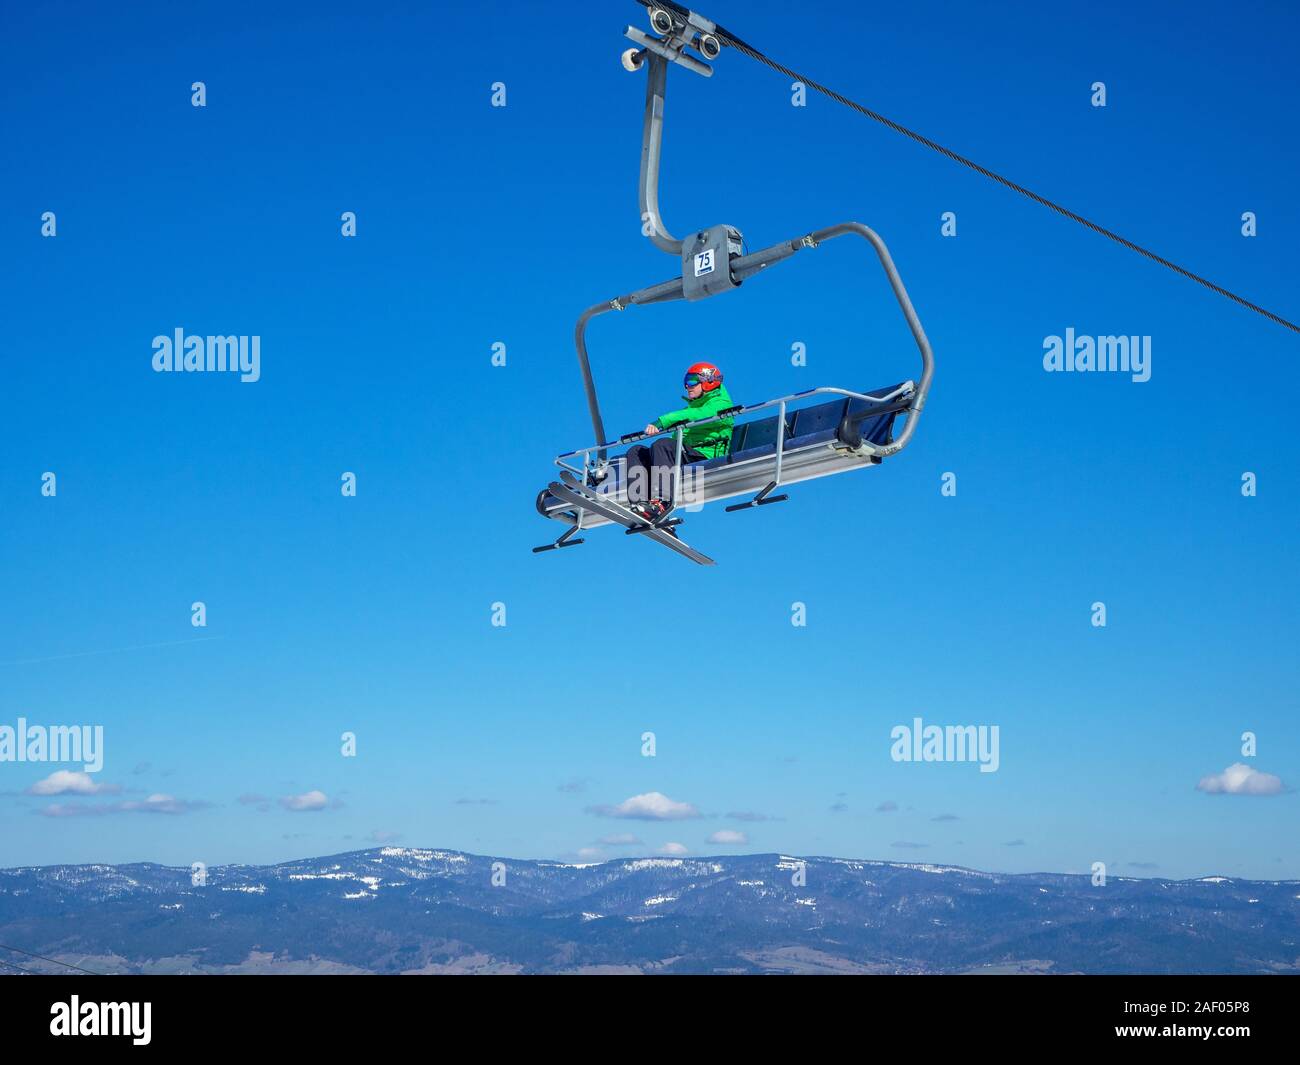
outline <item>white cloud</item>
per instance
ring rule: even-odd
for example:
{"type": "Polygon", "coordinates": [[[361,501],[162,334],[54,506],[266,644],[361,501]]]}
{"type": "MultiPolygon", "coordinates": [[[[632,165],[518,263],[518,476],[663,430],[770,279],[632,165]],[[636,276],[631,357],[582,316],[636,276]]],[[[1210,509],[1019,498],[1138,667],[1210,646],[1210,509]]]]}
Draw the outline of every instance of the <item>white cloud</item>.
{"type": "Polygon", "coordinates": [[[697,808],[689,803],[677,802],[658,792],[650,792],[628,798],[614,807],[608,805],[589,807],[589,811],[601,815],[615,818],[649,820],[678,820],[698,818],[702,816],[697,808]]]}
{"type": "Polygon", "coordinates": [[[96,784],[91,775],[85,772],[57,770],[43,780],[37,782],[27,789],[27,794],[35,796],[51,796],[65,794],[91,795],[100,794],[115,794],[121,791],[120,785],[96,784]]]}
{"type": "Polygon", "coordinates": [[[599,847],[590,846],[580,848],[577,852],[577,856],[584,861],[591,861],[598,860],[604,857],[603,853],[599,847]]]}
{"type": "Polygon", "coordinates": [[[689,853],[689,849],[679,842],[668,842],[658,849],[658,853],[670,856],[682,856],[689,853]]]}
{"type": "Polygon", "coordinates": [[[284,797],[280,799],[281,806],[290,811],[315,811],[324,809],[328,804],[328,797],[322,792],[318,790],[312,790],[301,795],[284,797]]]}
{"type": "Polygon", "coordinates": [[[744,832],[726,829],[716,831],[708,837],[707,842],[711,844],[732,845],[741,845],[746,844],[750,841],[744,832]]]}
{"type": "Polygon", "coordinates": [[[629,833],[616,833],[601,837],[598,842],[606,846],[643,846],[642,842],[636,835],[629,833]]]}
{"type": "Polygon", "coordinates": [[[143,801],[126,801],[97,805],[75,804],[53,804],[40,810],[41,815],[51,817],[95,816],[122,813],[151,813],[177,815],[205,808],[208,804],[204,802],[180,800],[166,794],[153,794],[143,801]]]}
{"type": "Polygon", "coordinates": [[[172,813],[182,813],[189,805],[183,801],[179,801],[170,795],[157,793],[149,796],[143,803],[131,802],[125,802],[121,804],[125,810],[134,812],[138,811],[172,813]]]}
{"type": "Polygon", "coordinates": [[[1221,773],[1208,775],[1202,778],[1195,788],[1209,794],[1222,794],[1268,796],[1280,794],[1286,790],[1280,778],[1272,774],[1260,772],[1242,763],[1237,763],[1230,766],[1221,773]]]}

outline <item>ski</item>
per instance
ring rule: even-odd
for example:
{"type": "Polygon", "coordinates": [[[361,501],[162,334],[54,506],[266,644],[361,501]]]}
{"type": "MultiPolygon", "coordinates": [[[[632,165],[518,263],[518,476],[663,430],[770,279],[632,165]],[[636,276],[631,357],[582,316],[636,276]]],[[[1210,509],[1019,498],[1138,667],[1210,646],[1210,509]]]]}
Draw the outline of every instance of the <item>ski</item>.
{"type": "Polygon", "coordinates": [[[667,531],[647,524],[631,511],[616,502],[602,497],[588,487],[577,482],[577,478],[563,470],[562,476],[567,483],[552,482],[547,488],[552,494],[566,502],[597,514],[629,530],[633,531],[667,547],[701,565],[715,565],[714,560],[692,548],[667,531]]]}
{"type": "MultiPolygon", "coordinates": [[[[632,510],[630,506],[619,502],[587,485],[569,469],[561,469],[560,474],[562,481],[573,490],[584,497],[622,514],[634,524],[628,527],[629,531],[644,532],[651,526],[643,517],[632,510]]],[[[671,525],[681,524],[681,519],[676,519],[670,523],[663,521],[653,527],[671,535],[668,531],[671,525]]]]}

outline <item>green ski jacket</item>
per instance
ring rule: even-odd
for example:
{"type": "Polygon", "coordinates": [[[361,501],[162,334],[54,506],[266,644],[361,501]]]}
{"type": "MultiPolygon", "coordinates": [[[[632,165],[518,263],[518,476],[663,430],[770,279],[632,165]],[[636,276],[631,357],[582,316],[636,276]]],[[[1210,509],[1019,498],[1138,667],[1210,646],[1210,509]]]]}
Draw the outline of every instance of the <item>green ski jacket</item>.
{"type": "MultiPolygon", "coordinates": [[[[669,429],[680,423],[709,417],[735,405],[724,384],[715,389],[702,394],[699,399],[687,402],[687,407],[661,415],[654,424],[661,429],[669,429]]],[[[717,421],[683,430],[683,446],[694,448],[711,459],[729,453],[734,417],[726,417],[717,421]]]]}

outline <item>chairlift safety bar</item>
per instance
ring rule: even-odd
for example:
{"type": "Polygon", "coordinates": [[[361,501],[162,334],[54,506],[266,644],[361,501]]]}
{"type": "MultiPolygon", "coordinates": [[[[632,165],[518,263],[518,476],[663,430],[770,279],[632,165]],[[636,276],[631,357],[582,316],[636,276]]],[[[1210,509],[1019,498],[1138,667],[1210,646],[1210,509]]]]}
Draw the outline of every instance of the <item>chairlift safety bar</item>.
{"type": "MultiPolygon", "coordinates": [[[[729,417],[736,418],[778,405],[782,407],[782,415],[786,404],[817,395],[838,395],[863,401],[870,405],[866,410],[853,412],[856,419],[886,413],[891,409],[900,409],[895,402],[899,397],[913,393],[916,388],[914,381],[906,381],[884,397],[874,397],[848,389],[826,386],[811,389],[755,404],[735,406],[710,417],[677,423],[669,429],[662,431],[680,434],[682,430],[707,424],[729,417]]],[[[615,440],[599,443],[560,454],[555,461],[558,466],[561,461],[598,451],[632,444],[659,434],[648,434],[642,431],[624,435],[615,440]]]]}
{"type": "MultiPolygon", "coordinates": [[[[896,411],[911,412],[910,400],[915,394],[915,383],[908,380],[883,397],[875,397],[836,387],[820,387],[756,404],[730,408],[725,412],[706,418],[676,424],[670,429],[675,439],[674,464],[672,470],[673,497],[677,499],[681,485],[684,430],[690,427],[712,423],[725,417],[734,417],[777,406],[778,410],[775,467],[772,480],[760,495],[760,499],[782,483],[782,471],[786,439],[786,413],[788,403],[816,395],[833,394],[861,400],[870,405],[866,409],[854,412],[853,419],[859,420],[896,411]],[[907,397],[907,402],[900,402],[901,397],[907,397]]],[[[590,483],[593,466],[598,469],[606,464],[602,458],[593,464],[592,453],[604,454],[606,449],[648,438],[652,435],[641,432],[626,435],[619,440],[591,446],[562,454],[554,459],[555,465],[581,476],[584,485],[590,483]],[[581,467],[565,461],[575,459],[582,456],[581,467]]],[[[873,457],[885,455],[890,445],[873,448],[873,457]]]]}

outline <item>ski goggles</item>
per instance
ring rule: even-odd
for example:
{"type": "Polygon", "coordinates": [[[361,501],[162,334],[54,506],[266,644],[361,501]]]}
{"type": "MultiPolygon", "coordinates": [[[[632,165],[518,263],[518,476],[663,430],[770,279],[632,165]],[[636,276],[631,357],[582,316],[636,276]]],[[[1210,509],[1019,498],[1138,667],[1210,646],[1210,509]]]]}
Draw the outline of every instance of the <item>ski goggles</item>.
{"type": "Polygon", "coordinates": [[[700,377],[696,374],[687,374],[684,378],[684,387],[691,388],[703,383],[700,377]]]}

